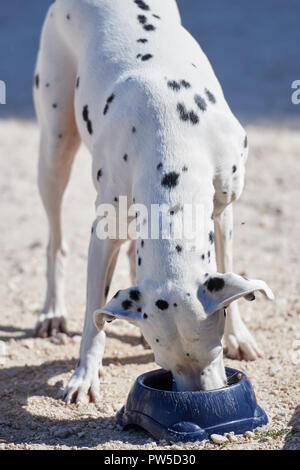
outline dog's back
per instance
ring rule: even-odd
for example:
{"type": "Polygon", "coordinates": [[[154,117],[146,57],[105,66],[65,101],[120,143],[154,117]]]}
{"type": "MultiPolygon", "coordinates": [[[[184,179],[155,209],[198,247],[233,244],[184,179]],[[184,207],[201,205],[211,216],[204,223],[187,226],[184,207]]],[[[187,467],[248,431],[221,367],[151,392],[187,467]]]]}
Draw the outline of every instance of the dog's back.
{"type": "MultiPolygon", "coordinates": [[[[172,0],[152,0],[148,3],[141,0],[57,0],[50,9],[44,27],[36,73],[42,84],[49,86],[48,93],[40,98],[37,94],[37,110],[54,105],[65,107],[65,95],[75,94],[76,121],[81,137],[91,150],[109,115],[110,100],[116,89],[121,83],[134,78],[143,85],[151,82],[154,86],[150,90],[153,102],[160,97],[166,105],[167,117],[174,121],[173,116],[178,115],[180,120],[192,124],[201,133],[200,121],[208,105],[217,103],[217,110],[229,112],[220,86],[206,57],[199,46],[189,33],[181,25],[176,2],[172,0]],[[55,103],[48,102],[53,99],[55,103]]],[[[127,96],[123,96],[122,107],[130,108],[134,99],[135,110],[139,105],[138,86],[134,97],[130,93],[130,85],[123,88],[127,96]]]]}

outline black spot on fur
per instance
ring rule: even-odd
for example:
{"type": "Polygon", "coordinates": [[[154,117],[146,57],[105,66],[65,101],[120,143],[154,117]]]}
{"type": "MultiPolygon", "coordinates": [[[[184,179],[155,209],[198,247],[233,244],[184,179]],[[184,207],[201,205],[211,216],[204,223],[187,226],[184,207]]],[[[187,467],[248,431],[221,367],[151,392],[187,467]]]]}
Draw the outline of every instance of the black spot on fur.
{"type": "Polygon", "coordinates": [[[157,19],[161,19],[161,17],[159,15],[155,14],[151,15],[157,19]]]}
{"type": "Polygon", "coordinates": [[[235,173],[237,170],[237,168],[235,164],[232,168],[232,172],[235,173]]]}
{"type": "Polygon", "coordinates": [[[247,148],[248,146],[248,138],[249,137],[245,136],[244,144],[244,148],[247,148]]]}
{"type": "Polygon", "coordinates": [[[204,284],[210,292],[217,291],[219,291],[223,289],[225,284],[224,280],[221,278],[220,278],[214,277],[216,278],[211,278],[207,281],[204,284]]]}
{"type": "Polygon", "coordinates": [[[158,170],[162,169],[163,165],[161,162],[157,165],[157,170],[158,170]]]}
{"type": "Polygon", "coordinates": [[[70,14],[67,14],[66,16],[67,20],[70,20],[71,18],[70,14]]]}
{"type": "Polygon", "coordinates": [[[190,111],[189,114],[189,118],[192,123],[193,125],[194,123],[194,125],[199,123],[199,118],[197,114],[195,113],[193,112],[195,111],[190,111]]]}
{"type": "Polygon", "coordinates": [[[142,309],[139,307],[137,310],[137,312],[141,312],[142,309]]]}
{"type": "Polygon", "coordinates": [[[55,103],[51,105],[53,106],[52,107],[55,109],[57,108],[57,104],[55,103]]]}
{"type": "Polygon", "coordinates": [[[140,292],[138,290],[134,289],[135,290],[131,290],[129,295],[131,299],[135,301],[139,301],[140,297],[140,292]]]}
{"type": "Polygon", "coordinates": [[[136,133],[136,128],[134,127],[132,127],[132,133],[136,133]]]}
{"type": "Polygon", "coordinates": [[[97,180],[99,181],[102,175],[102,169],[99,169],[98,173],[97,174],[97,180]]]}
{"type": "Polygon", "coordinates": [[[107,103],[110,103],[114,100],[115,96],[114,94],[111,94],[107,100],[107,103]]]}
{"type": "Polygon", "coordinates": [[[143,316],[144,319],[147,319],[148,317],[147,313],[144,313],[143,316]]]}
{"type": "Polygon", "coordinates": [[[140,9],[147,11],[151,9],[150,8],[143,0],[134,0],[134,1],[140,9]]]}
{"type": "Polygon", "coordinates": [[[177,107],[177,111],[178,111],[180,115],[180,119],[183,121],[188,121],[189,119],[189,115],[186,108],[184,104],[180,103],[178,103],[177,107]]]}
{"type": "Polygon", "coordinates": [[[147,31],[154,31],[156,28],[151,24],[146,24],[148,25],[144,25],[144,29],[147,31]]]}
{"type": "Polygon", "coordinates": [[[216,99],[214,95],[207,89],[205,89],[205,91],[206,95],[210,102],[214,104],[216,103],[216,99]]]}
{"type": "Polygon", "coordinates": [[[77,77],[76,84],[76,88],[79,88],[80,82],[80,77],[77,77]]]}
{"type": "Polygon", "coordinates": [[[126,153],[123,157],[123,159],[126,163],[128,160],[128,156],[126,153]]]}
{"type": "Polygon", "coordinates": [[[112,103],[113,99],[114,101],[115,96],[116,95],[112,94],[108,97],[103,113],[105,115],[106,115],[109,109],[109,104],[112,103]]]}
{"type": "Polygon", "coordinates": [[[140,266],[142,262],[142,260],[139,256],[138,261],[138,266],[140,266]]]}
{"type": "Polygon", "coordinates": [[[141,58],[142,61],[146,61],[154,57],[153,56],[152,54],[145,54],[147,55],[143,55],[141,58]]]}
{"type": "Polygon", "coordinates": [[[199,118],[195,112],[193,111],[188,112],[184,104],[180,103],[179,102],[177,106],[177,110],[179,113],[180,119],[185,122],[189,121],[194,125],[199,123],[199,118]]]}
{"type": "Polygon", "coordinates": [[[50,87],[50,83],[46,83],[45,87],[48,88],[50,87]]]}
{"type": "Polygon", "coordinates": [[[89,117],[88,116],[88,106],[86,106],[88,105],[84,106],[83,111],[83,119],[84,121],[88,121],[89,117]]]}
{"type": "Polygon", "coordinates": [[[159,339],[156,339],[156,342],[159,343],[159,339]]]}
{"type": "Polygon", "coordinates": [[[144,43],[148,42],[148,40],[144,38],[141,38],[136,41],[139,43],[144,43]]]}
{"type": "Polygon", "coordinates": [[[201,259],[204,260],[205,260],[205,254],[202,254],[201,259]]]}
{"type": "Polygon", "coordinates": [[[159,299],[161,300],[157,300],[156,305],[160,310],[164,310],[168,309],[169,305],[167,301],[159,299]]]}
{"type": "Polygon", "coordinates": [[[89,114],[88,105],[86,105],[85,107],[84,105],[82,116],[83,114],[83,120],[85,121],[87,125],[87,129],[89,133],[89,134],[93,134],[92,123],[89,118],[89,114]]]}
{"type": "Polygon", "coordinates": [[[138,15],[138,17],[137,17],[139,22],[144,25],[145,24],[147,23],[147,17],[144,15],[138,15]]]}
{"type": "Polygon", "coordinates": [[[200,95],[196,94],[194,97],[195,102],[200,110],[204,112],[207,108],[207,106],[206,102],[200,95]]]}
{"type": "Polygon", "coordinates": [[[185,165],[182,169],[183,172],[187,172],[188,170],[188,169],[185,165]]]}
{"type": "Polygon", "coordinates": [[[183,87],[187,89],[191,88],[191,84],[185,80],[181,80],[181,82],[180,82],[183,87]]]}
{"type": "Polygon", "coordinates": [[[213,231],[210,231],[209,236],[209,241],[212,245],[214,242],[214,235],[213,231]]]}
{"type": "Polygon", "coordinates": [[[144,240],[142,240],[141,242],[141,246],[143,249],[144,245],[144,240]]]}
{"type": "Polygon", "coordinates": [[[118,202],[118,197],[115,197],[114,200],[114,202],[118,202]]]}
{"type": "Polygon", "coordinates": [[[167,174],[166,174],[162,180],[161,184],[166,187],[171,189],[172,188],[176,186],[177,186],[178,182],[179,174],[175,172],[171,172],[167,174]]]}
{"type": "Polygon", "coordinates": [[[179,253],[183,252],[182,251],[182,247],[178,245],[176,247],[176,251],[179,253]]]}
{"type": "Polygon", "coordinates": [[[177,303],[174,303],[173,306],[176,307],[177,307],[177,303]]]}
{"type": "Polygon", "coordinates": [[[39,83],[40,81],[38,73],[35,77],[35,85],[38,90],[39,87],[39,83]]]}
{"type": "Polygon", "coordinates": [[[127,310],[132,307],[132,302],[130,300],[126,300],[122,302],[122,306],[124,310],[127,310]]]}
{"type": "Polygon", "coordinates": [[[87,129],[90,135],[94,134],[93,133],[92,122],[89,120],[87,123],[87,129]]]}
{"type": "Polygon", "coordinates": [[[179,91],[181,88],[179,83],[174,80],[172,81],[168,81],[167,85],[169,85],[167,86],[175,91],[179,91]]]}

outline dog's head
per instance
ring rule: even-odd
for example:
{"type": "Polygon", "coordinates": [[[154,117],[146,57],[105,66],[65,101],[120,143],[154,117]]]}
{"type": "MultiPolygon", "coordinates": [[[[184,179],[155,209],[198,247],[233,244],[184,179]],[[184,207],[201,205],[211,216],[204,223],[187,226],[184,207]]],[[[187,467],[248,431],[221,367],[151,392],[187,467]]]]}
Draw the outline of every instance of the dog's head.
{"type": "Polygon", "coordinates": [[[159,285],[152,281],[144,281],[141,285],[118,292],[105,306],[94,313],[94,320],[97,327],[103,328],[103,321],[111,321],[116,318],[125,319],[138,325],[147,341],[153,349],[157,364],[173,373],[178,391],[191,390],[205,390],[222,387],[227,383],[223,364],[222,345],[221,341],[224,332],[225,320],[224,310],[232,302],[241,297],[251,300],[255,300],[254,291],[260,291],[270,299],[274,298],[272,292],[263,281],[247,279],[232,273],[213,275],[206,275],[205,279],[196,283],[187,289],[171,280],[159,285]]]}

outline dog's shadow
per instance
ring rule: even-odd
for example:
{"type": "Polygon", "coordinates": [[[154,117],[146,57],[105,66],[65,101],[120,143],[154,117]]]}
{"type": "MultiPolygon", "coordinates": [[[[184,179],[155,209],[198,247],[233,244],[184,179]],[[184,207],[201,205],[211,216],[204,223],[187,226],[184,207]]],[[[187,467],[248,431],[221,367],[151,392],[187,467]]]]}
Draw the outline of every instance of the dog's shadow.
{"type": "Polygon", "coordinates": [[[11,340],[12,338],[16,341],[31,338],[33,334],[33,330],[27,329],[18,328],[11,326],[1,326],[0,324],[0,332],[11,333],[22,333],[22,334],[16,337],[8,336],[0,336],[0,341],[4,341],[5,342],[11,340]]]}
{"type": "Polygon", "coordinates": [[[300,450],[300,405],[296,406],[296,407],[292,417],[289,423],[289,426],[291,426],[291,431],[287,434],[284,445],[283,450],[300,450]]]}
{"type": "MultiPolygon", "coordinates": [[[[40,448],[44,446],[63,446],[79,448],[95,448],[101,444],[109,444],[105,446],[108,450],[110,441],[119,441],[135,445],[143,445],[149,437],[144,431],[135,429],[121,430],[117,425],[115,412],[108,417],[98,416],[106,405],[105,401],[95,408],[93,405],[78,408],[72,405],[76,411],[71,418],[59,419],[62,414],[71,415],[64,412],[65,404],[61,401],[62,389],[62,381],[52,378],[71,371],[76,367],[77,359],[70,360],[58,360],[46,362],[40,365],[5,368],[0,369],[0,441],[8,444],[34,446],[34,448],[40,448]],[[28,401],[36,396],[40,396],[45,404],[45,411],[43,415],[39,414],[43,405],[39,403],[36,414],[32,410],[36,409],[34,403],[28,401]],[[96,417],[90,415],[91,410],[96,417]]],[[[135,356],[121,358],[105,357],[104,362],[105,367],[116,362],[123,365],[134,363],[138,364],[151,362],[153,358],[152,352],[135,356]]],[[[105,384],[105,378],[102,387],[112,386],[105,384]]]]}

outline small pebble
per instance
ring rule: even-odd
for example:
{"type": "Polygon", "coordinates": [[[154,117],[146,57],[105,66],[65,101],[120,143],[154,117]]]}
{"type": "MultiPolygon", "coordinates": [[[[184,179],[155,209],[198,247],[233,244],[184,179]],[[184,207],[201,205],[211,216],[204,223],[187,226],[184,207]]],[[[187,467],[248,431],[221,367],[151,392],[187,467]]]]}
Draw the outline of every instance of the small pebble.
{"type": "Polygon", "coordinates": [[[268,442],[272,440],[272,437],[268,436],[264,436],[266,437],[262,437],[259,441],[260,442],[268,442]]]}
{"type": "Polygon", "coordinates": [[[50,342],[57,345],[66,345],[68,342],[68,336],[66,334],[62,333],[58,333],[56,336],[50,338],[50,342]]]}
{"type": "Polygon", "coordinates": [[[71,343],[75,344],[80,342],[82,337],[80,336],[82,335],[76,335],[72,337],[70,341],[71,343]]]}
{"type": "Polygon", "coordinates": [[[25,348],[30,350],[34,348],[35,345],[34,340],[30,339],[28,339],[24,341],[23,344],[23,345],[25,348]]]}
{"type": "Polygon", "coordinates": [[[230,433],[226,433],[225,436],[229,441],[230,442],[237,442],[238,440],[237,436],[234,436],[236,435],[232,432],[230,433]]]}
{"type": "Polygon", "coordinates": [[[255,433],[251,431],[246,431],[248,432],[245,432],[244,436],[248,439],[253,439],[255,437],[255,433]]]}
{"type": "Polygon", "coordinates": [[[57,438],[61,438],[63,439],[68,437],[72,434],[70,430],[65,428],[61,428],[63,429],[55,430],[53,432],[53,436],[57,438]]]}
{"type": "Polygon", "coordinates": [[[281,366],[277,364],[273,365],[273,366],[269,368],[269,374],[270,376],[274,376],[278,373],[281,368],[281,366]]]}
{"type": "Polygon", "coordinates": [[[6,345],[4,341],[0,341],[0,356],[6,356],[7,354],[7,350],[6,345]]]}
{"type": "Polygon", "coordinates": [[[227,442],[228,442],[228,441],[227,437],[226,437],[222,435],[216,434],[212,434],[210,437],[210,438],[214,443],[219,444],[223,444],[227,442]]]}

